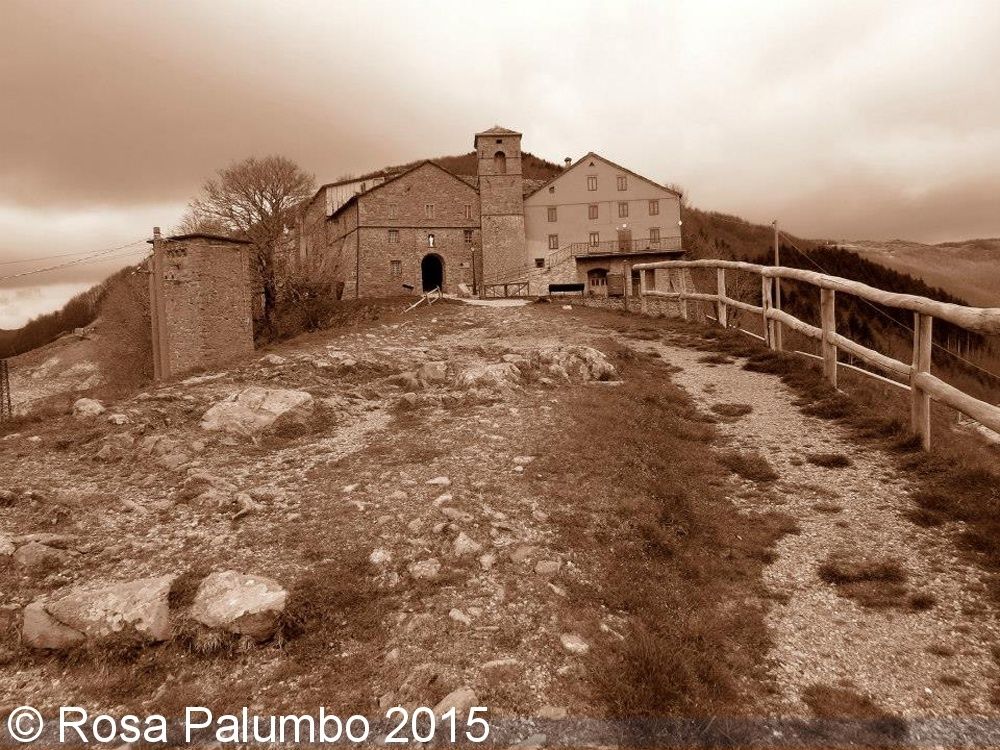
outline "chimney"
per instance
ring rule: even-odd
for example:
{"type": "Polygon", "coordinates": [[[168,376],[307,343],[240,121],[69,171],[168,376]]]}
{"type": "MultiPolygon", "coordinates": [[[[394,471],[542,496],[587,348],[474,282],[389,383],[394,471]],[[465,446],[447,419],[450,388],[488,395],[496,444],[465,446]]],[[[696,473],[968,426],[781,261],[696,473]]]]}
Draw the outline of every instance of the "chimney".
{"type": "Polygon", "coordinates": [[[570,167],[572,163],[572,159],[569,157],[565,157],[564,162],[564,169],[568,169],[570,167]]]}

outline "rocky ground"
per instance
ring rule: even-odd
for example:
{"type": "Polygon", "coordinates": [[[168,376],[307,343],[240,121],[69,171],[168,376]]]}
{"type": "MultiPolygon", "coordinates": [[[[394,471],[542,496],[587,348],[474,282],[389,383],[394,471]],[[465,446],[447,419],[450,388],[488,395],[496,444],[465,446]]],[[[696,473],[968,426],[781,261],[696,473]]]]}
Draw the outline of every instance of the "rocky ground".
{"type": "Polygon", "coordinates": [[[743,513],[779,508],[794,519],[801,533],[785,535],[763,577],[767,592],[746,591],[767,614],[771,643],[766,680],[775,687],[747,686],[743,715],[811,716],[804,693],[817,685],[856,690],[903,719],[994,714],[988,691],[997,674],[988,650],[997,630],[974,573],[954,559],[941,532],[917,529],[902,518],[907,487],[877,455],[865,455],[832,427],[802,415],[775,379],[741,370],[738,363],[710,363],[662,330],[644,337],[619,315],[550,305],[498,308],[442,303],[278,345],[241,365],[159,385],[117,404],[78,403],[74,415],[23,425],[0,440],[0,616],[0,709],[28,703],[48,711],[72,699],[97,711],[174,711],[187,704],[275,713],[320,705],[372,715],[391,707],[488,705],[499,716],[523,720],[511,737],[543,744],[530,720],[605,715],[593,692],[594,655],[628,638],[629,621],[598,598],[577,594],[600,586],[609,555],[590,533],[571,533],[581,509],[561,482],[600,467],[580,467],[557,432],[569,407],[604,400],[619,388],[628,352],[654,353],[707,417],[718,403],[750,404],[750,412],[719,423],[722,446],[768,451],[781,478],[777,485],[727,479],[723,491],[743,513]],[[934,592],[931,607],[865,608],[819,578],[828,557],[861,545],[905,559],[911,593],[934,592]],[[844,453],[852,466],[826,469],[806,460],[811,453],[844,453]]]}

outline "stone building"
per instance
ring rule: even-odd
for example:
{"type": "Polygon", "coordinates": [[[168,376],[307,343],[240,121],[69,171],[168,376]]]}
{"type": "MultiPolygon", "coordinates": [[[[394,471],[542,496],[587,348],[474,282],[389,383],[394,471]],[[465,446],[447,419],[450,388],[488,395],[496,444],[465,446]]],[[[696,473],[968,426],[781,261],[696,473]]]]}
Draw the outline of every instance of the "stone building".
{"type": "Polygon", "coordinates": [[[304,209],[297,230],[297,264],[305,277],[337,285],[344,297],[384,296],[439,288],[448,293],[493,296],[514,289],[519,293],[545,294],[552,283],[584,283],[589,294],[622,294],[631,263],[668,259],[680,255],[680,194],[591,152],[545,181],[524,179],[520,133],[497,126],[474,136],[476,175],[457,175],[432,161],[323,185],[304,209]]]}
{"type": "Polygon", "coordinates": [[[202,368],[251,353],[254,349],[248,241],[206,234],[188,234],[162,238],[158,229],[154,229],[152,258],[148,261],[154,377],[160,379],[198,368],[202,368]]]}

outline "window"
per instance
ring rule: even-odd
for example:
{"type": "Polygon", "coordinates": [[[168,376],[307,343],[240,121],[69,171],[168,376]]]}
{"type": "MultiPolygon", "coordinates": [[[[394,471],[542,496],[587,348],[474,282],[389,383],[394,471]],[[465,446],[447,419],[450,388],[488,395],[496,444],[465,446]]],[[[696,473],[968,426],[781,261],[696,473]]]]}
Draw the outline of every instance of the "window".
{"type": "Polygon", "coordinates": [[[536,258],[535,257],[534,262],[536,268],[544,268],[545,266],[545,258],[536,258]]]}
{"type": "Polygon", "coordinates": [[[427,245],[432,248],[435,247],[435,235],[433,234],[428,234],[427,239],[427,245]]]}
{"type": "Polygon", "coordinates": [[[463,231],[464,243],[467,245],[472,245],[473,241],[473,230],[469,229],[463,231]]]}
{"type": "Polygon", "coordinates": [[[627,218],[629,215],[629,207],[627,202],[618,202],[618,214],[619,218],[627,218]]]}
{"type": "Polygon", "coordinates": [[[595,247],[599,246],[599,232],[589,232],[589,243],[591,247],[595,247]]]}
{"type": "Polygon", "coordinates": [[[401,260],[390,260],[390,277],[402,277],[402,265],[401,260]]]}
{"type": "Polygon", "coordinates": [[[559,245],[558,234],[549,234],[548,237],[548,248],[551,250],[559,250],[559,245]]]}
{"type": "Polygon", "coordinates": [[[388,244],[399,244],[399,231],[395,229],[389,229],[388,232],[388,244]]]}
{"type": "Polygon", "coordinates": [[[587,191],[597,191],[597,175],[588,175],[587,178],[587,191]]]}
{"type": "Polygon", "coordinates": [[[547,210],[547,218],[548,222],[557,222],[557,208],[549,206],[547,210]]]}
{"type": "Polygon", "coordinates": [[[503,141],[501,138],[499,138],[494,142],[498,145],[502,145],[503,141]]]}
{"type": "Polygon", "coordinates": [[[390,203],[388,206],[388,216],[391,220],[397,218],[398,212],[398,204],[390,203]]]}
{"type": "Polygon", "coordinates": [[[659,200],[649,200],[649,215],[659,215],[659,200]]]}
{"type": "Polygon", "coordinates": [[[555,188],[554,186],[550,186],[548,189],[548,191],[550,194],[554,194],[555,192],[555,188]]]}
{"type": "Polygon", "coordinates": [[[425,204],[425,218],[434,218],[434,204],[425,204]]]}
{"type": "Polygon", "coordinates": [[[599,209],[598,204],[590,204],[588,207],[588,218],[593,220],[594,219],[598,219],[599,215],[599,209]]]}
{"type": "Polygon", "coordinates": [[[494,170],[496,174],[506,174],[506,155],[501,151],[497,151],[494,156],[494,170]]]}
{"type": "Polygon", "coordinates": [[[623,175],[619,175],[617,178],[617,187],[618,191],[627,191],[627,177],[623,175]]]}
{"type": "Polygon", "coordinates": [[[660,229],[657,227],[653,227],[649,229],[649,236],[650,244],[660,244],[660,229]]]}
{"type": "Polygon", "coordinates": [[[464,209],[464,215],[466,219],[472,219],[472,204],[465,204],[464,209]]]}

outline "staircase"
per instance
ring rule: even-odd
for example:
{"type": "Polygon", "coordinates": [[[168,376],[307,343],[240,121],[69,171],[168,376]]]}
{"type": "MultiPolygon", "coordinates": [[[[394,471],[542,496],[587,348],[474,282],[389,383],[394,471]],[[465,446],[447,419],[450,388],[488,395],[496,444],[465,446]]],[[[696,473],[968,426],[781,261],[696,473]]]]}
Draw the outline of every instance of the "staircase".
{"type": "Polygon", "coordinates": [[[546,294],[549,283],[562,283],[576,281],[576,271],[574,245],[567,245],[557,250],[553,251],[546,256],[544,267],[528,264],[502,270],[493,276],[484,280],[484,286],[523,283],[527,282],[530,296],[546,294]]]}

